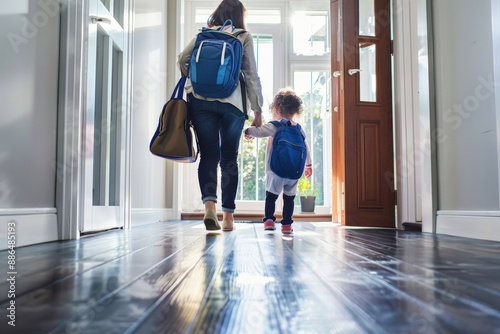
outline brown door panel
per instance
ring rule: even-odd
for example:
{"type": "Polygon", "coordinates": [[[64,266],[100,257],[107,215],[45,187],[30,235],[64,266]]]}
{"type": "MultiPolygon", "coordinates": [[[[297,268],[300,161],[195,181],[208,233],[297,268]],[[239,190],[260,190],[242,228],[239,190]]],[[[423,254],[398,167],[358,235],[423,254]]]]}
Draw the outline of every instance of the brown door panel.
{"type": "Polygon", "coordinates": [[[374,0],[375,23],[374,36],[359,36],[359,25],[358,0],[332,0],[332,71],[340,71],[340,78],[332,77],[332,98],[333,108],[338,105],[338,111],[332,118],[332,136],[334,151],[333,181],[334,205],[334,210],[340,214],[342,225],[353,226],[374,226],[395,227],[394,185],[393,180],[393,148],[390,25],[390,0],[374,0]],[[360,59],[361,49],[365,56],[363,64],[360,59]],[[342,184],[345,190],[342,195],[342,184]]]}

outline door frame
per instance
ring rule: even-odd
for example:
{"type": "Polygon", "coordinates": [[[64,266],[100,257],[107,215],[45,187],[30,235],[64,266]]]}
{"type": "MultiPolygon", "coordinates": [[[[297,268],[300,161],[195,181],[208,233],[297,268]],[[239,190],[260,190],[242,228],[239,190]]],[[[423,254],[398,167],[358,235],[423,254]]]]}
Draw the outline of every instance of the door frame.
{"type": "MultiPolygon", "coordinates": [[[[431,130],[435,128],[435,123],[432,92],[433,92],[432,65],[432,9],[429,4],[430,0],[422,0],[412,3],[402,0],[394,0],[392,5],[394,54],[393,89],[394,103],[393,108],[394,123],[395,147],[397,194],[397,228],[402,229],[402,222],[417,222],[422,221],[423,231],[436,233],[437,200],[435,139],[431,130]],[[419,27],[419,14],[426,18],[426,26],[419,27]],[[426,33],[425,40],[419,44],[419,36],[426,33]]],[[[342,185],[333,183],[332,196],[332,208],[342,208],[344,204],[342,185]]],[[[334,93],[339,91],[337,85],[341,82],[332,76],[332,108],[336,107],[343,108],[339,97],[334,93]]],[[[339,68],[344,59],[333,56],[335,52],[339,52],[338,45],[343,42],[340,28],[340,40],[332,38],[332,59],[337,59],[337,65],[332,68],[339,68]]],[[[343,136],[343,127],[332,126],[332,136],[343,136]]],[[[336,15],[339,4],[338,0],[331,0],[331,14],[336,15]]],[[[334,158],[332,169],[333,175],[343,171],[334,158]]],[[[333,112],[332,121],[340,122],[339,113],[333,112]]],[[[345,219],[341,214],[342,210],[339,210],[339,220],[345,219]]],[[[339,160],[344,161],[345,157],[341,156],[339,160]]],[[[337,212],[333,212],[335,218],[337,212]]]]}
{"type": "Polygon", "coordinates": [[[403,0],[393,0],[394,37],[394,104],[397,176],[397,227],[403,230],[402,223],[407,222],[422,222],[422,231],[436,233],[437,201],[437,175],[436,138],[433,132],[435,128],[434,86],[433,71],[432,11],[431,0],[420,0],[410,3],[403,0]],[[425,25],[419,22],[426,21],[425,25]]]}
{"type": "MultiPolygon", "coordinates": [[[[86,42],[88,38],[89,12],[89,0],[61,3],[61,30],[59,70],[59,89],[57,159],[55,164],[56,174],[56,203],[59,232],[59,239],[76,239],[80,237],[79,223],[83,220],[86,213],[84,209],[85,187],[84,127],[86,122],[87,72],[86,68],[88,56],[86,46],[86,42]]],[[[130,164],[131,140],[132,70],[123,75],[127,83],[125,106],[126,113],[123,117],[125,133],[125,183],[122,189],[125,193],[124,210],[124,228],[130,228],[130,164]]],[[[128,10],[130,17],[125,29],[128,40],[128,53],[127,68],[131,69],[133,60],[133,16],[134,0],[130,0],[128,10]]]]}

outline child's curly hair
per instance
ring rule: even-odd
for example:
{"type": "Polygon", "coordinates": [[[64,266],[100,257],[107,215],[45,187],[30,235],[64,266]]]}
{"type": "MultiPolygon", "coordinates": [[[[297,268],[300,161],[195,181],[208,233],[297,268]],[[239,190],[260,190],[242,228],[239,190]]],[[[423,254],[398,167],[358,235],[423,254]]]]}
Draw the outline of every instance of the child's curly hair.
{"type": "Polygon", "coordinates": [[[296,93],[290,88],[284,88],[279,90],[279,92],[275,96],[270,108],[274,110],[282,116],[285,117],[293,116],[301,113],[303,108],[302,105],[302,101],[300,97],[296,95],[296,93]]]}

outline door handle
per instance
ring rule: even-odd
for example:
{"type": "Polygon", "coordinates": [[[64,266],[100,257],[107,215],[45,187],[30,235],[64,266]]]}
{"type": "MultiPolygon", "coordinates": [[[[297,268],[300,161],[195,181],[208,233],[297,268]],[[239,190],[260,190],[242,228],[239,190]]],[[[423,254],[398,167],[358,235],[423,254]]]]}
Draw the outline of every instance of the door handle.
{"type": "Polygon", "coordinates": [[[341,72],[339,71],[335,71],[334,73],[333,71],[333,76],[336,78],[341,76],[341,72]]]}
{"type": "Polygon", "coordinates": [[[103,17],[95,16],[90,16],[90,19],[92,24],[103,23],[111,24],[111,20],[107,18],[103,17]]]}
{"type": "Polygon", "coordinates": [[[348,72],[348,74],[352,76],[354,74],[363,71],[360,69],[349,69],[348,72]]]}

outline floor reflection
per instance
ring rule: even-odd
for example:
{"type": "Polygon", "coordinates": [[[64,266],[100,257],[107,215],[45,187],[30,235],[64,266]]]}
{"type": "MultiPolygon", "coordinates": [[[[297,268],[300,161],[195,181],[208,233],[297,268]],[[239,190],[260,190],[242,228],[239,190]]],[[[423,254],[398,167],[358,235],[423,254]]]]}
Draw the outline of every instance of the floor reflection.
{"type": "MultiPolygon", "coordinates": [[[[279,224],[276,231],[264,231],[262,223],[238,223],[236,231],[207,233],[200,221],[180,221],[143,226],[127,231],[117,231],[79,240],[22,248],[17,259],[20,270],[16,303],[19,319],[31,319],[17,324],[19,333],[321,333],[470,333],[475,332],[496,333],[500,327],[500,247],[499,243],[430,234],[382,229],[347,229],[328,223],[296,223],[292,235],[282,235],[279,224]]],[[[0,324],[0,333],[7,333],[6,322],[0,324]]],[[[7,307],[6,295],[3,300],[0,307],[7,307]]]]}

